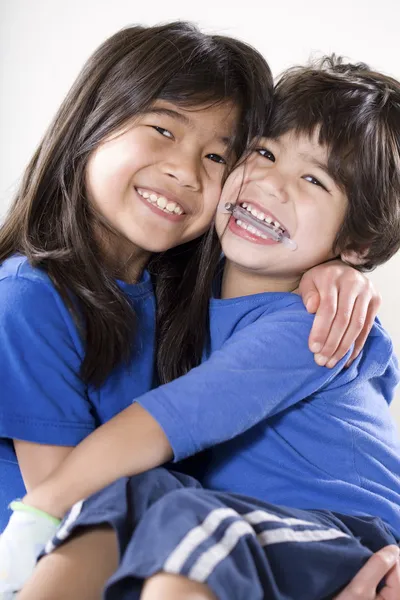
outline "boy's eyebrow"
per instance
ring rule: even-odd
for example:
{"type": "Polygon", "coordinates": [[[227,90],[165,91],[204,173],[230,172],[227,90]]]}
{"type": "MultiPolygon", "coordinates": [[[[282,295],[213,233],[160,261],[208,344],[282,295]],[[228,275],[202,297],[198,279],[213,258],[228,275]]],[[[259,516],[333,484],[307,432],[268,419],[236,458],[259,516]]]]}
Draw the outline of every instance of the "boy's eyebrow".
{"type": "Polygon", "coordinates": [[[327,163],[319,161],[314,157],[311,155],[307,153],[300,153],[300,156],[304,161],[309,162],[323,171],[336,183],[336,178],[329,167],[327,163]]]}
{"type": "MultiPolygon", "coordinates": [[[[186,115],[172,109],[161,107],[154,107],[145,112],[148,114],[154,114],[165,115],[173,118],[179,121],[189,127],[193,126],[190,120],[186,115]]],[[[232,139],[229,137],[223,137],[218,138],[221,143],[228,147],[232,144],[232,139]]]]}

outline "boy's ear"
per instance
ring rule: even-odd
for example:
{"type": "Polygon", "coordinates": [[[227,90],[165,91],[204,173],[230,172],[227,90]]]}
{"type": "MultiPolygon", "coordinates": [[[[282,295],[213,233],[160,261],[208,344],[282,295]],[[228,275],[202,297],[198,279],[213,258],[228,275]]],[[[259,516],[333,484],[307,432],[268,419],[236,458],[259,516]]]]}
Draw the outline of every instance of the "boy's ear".
{"type": "Polygon", "coordinates": [[[358,266],[362,265],[366,262],[366,258],[368,254],[369,248],[364,249],[359,251],[353,250],[349,250],[343,251],[340,255],[341,259],[345,262],[351,265],[358,266]]]}

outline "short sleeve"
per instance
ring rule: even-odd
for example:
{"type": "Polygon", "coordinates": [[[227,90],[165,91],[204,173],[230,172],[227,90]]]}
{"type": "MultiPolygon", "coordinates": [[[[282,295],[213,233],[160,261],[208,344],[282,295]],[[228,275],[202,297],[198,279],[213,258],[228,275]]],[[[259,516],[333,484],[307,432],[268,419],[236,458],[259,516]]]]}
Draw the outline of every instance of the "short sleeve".
{"type": "Polygon", "coordinates": [[[176,462],[205,449],[233,438],[243,433],[261,421],[274,416],[300,403],[329,383],[341,372],[349,354],[332,369],[318,366],[308,348],[308,339],[313,319],[302,308],[300,315],[298,310],[284,310],[263,318],[233,334],[221,348],[213,353],[207,361],[187,374],[144,395],[137,400],[153,417],[163,429],[172,447],[176,462]]]}
{"type": "Polygon", "coordinates": [[[0,280],[0,437],[24,440],[38,443],[60,445],[76,445],[95,428],[95,421],[86,392],[86,386],[79,376],[82,359],[82,350],[77,343],[79,339],[70,313],[50,281],[26,278],[21,276],[11,276],[0,280]]]}

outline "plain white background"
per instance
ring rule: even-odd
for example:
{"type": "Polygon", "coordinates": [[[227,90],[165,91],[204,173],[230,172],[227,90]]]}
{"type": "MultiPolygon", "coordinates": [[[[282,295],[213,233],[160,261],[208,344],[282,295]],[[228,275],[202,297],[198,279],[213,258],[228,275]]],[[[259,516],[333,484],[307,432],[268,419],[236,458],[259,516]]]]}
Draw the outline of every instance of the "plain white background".
{"type": "MultiPolygon", "coordinates": [[[[344,0],[329,1],[315,0],[246,1],[204,0],[197,2],[190,0],[146,0],[142,2],[128,0],[0,0],[0,219],[5,213],[22,171],[56,109],[88,56],[104,39],[120,28],[133,23],[152,24],[172,20],[192,20],[209,32],[218,32],[238,37],[252,44],[265,55],[275,75],[290,65],[304,63],[311,56],[334,52],[354,60],[364,62],[400,79],[400,38],[399,34],[400,4],[397,0],[344,0]]],[[[384,298],[380,317],[392,336],[396,350],[400,355],[400,321],[397,316],[400,305],[400,255],[370,275],[384,298]]],[[[400,391],[392,408],[400,426],[400,391]]]]}

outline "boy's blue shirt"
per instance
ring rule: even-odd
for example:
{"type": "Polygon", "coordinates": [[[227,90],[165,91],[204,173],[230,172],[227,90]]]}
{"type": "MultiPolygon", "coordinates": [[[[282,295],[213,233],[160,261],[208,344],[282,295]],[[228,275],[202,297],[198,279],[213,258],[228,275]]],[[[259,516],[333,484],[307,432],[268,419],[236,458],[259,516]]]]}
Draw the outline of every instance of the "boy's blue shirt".
{"type": "Polygon", "coordinates": [[[153,384],[155,320],[155,303],[150,275],[146,272],[138,285],[120,284],[132,303],[137,317],[137,327],[131,364],[117,367],[98,390],[86,385],[80,377],[80,369],[84,356],[84,347],[73,317],[46,273],[40,269],[31,267],[25,257],[17,255],[6,260],[0,267],[0,499],[0,533],[6,524],[10,514],[6,507],[11,500],[24,494],[25,490],[11,439],[17,439],[44,444],[64,446],[75,446],[98,426],[107,421],[129,405],[134,398],[150,390],[153,384]]]}
{"type": "Polygon", "coordinates": [[[318,366],[308,348],[308,339],[314,317],[307,313],[299,296],[289,293],[269,293],[227,300],[212,299],[210,306],[210,351],[202,364],[185,376],[146,394],[138,400],[162,426],[171,444],[176,462],[212,446],[201,458],[204,468],[195,473],[206,487],[243,494],[273,503],[307,509],[326,509],[347,514],[380,516],[400,537],[400,445],[397,431],[389,413],[389,406],[399,379],[399,372],[391,341],[377,320],[374,325],[363,351],[349,369],[344,368],[348,355],[333,369],[318,366]]]}

